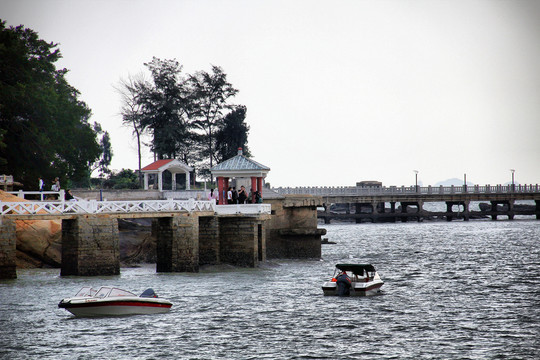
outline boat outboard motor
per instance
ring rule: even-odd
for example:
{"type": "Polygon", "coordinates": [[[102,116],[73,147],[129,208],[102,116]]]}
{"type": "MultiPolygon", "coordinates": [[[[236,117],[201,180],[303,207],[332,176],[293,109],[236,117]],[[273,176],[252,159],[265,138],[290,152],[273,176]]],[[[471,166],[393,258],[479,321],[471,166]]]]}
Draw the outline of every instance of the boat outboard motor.
{"type": "Polygon", "coordinates": [[[342,297],[345,296],[350,296],[351,281],[349,277],[346,273],[341,273],[337,278],[337,288],[338,296],[342,297]]]}
{"type": "Polygon", "coordinates": [[[140,296],[140,297],[147,298],[156,298],[158,297],[156,293],[155,293],[153,289],[149,288],[150,289],[146,289],[140,296]]]}

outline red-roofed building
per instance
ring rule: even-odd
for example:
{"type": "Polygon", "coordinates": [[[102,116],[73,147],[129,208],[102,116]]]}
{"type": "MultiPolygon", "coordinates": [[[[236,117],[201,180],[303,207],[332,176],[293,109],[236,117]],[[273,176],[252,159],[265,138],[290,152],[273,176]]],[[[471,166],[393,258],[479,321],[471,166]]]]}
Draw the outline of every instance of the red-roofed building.
{"type": "Polygon", "coordinates": [[[176,190],[176,174],[181,173],[186,173],[186,182],[185,184],[186,190],[190,190],[190,174],[193,170],[193,168],[182,162],[176,159],[164,159],[162,160],[158,160],[148,165],[141,169],[144,176],[144,189],[148,189],[149,185],[149,175],[154,173],[157,177],[158,187],[159,191],[163,191],[163,172],[167,170],[172,174],[172,190],[176,190]]]}

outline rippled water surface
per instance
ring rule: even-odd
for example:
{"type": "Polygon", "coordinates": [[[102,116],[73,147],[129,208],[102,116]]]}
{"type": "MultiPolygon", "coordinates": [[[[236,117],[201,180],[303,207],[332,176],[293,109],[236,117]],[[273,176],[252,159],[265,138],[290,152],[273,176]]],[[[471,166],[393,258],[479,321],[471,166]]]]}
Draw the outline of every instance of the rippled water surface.
{"type": "Polygon", "coordinates": [[[388,224],[326,225],[329,240],[338,244],[323,246],[322,260],[273,260],[256,269],[225,267],[203,268],[199,274],[156,274],[154,264],[137,268],[121,268],[121,276],[101,277],[60,277],[58,269],[18,270],[18,280],[0,280],[0,359],[90,359],[99,358],[122,359],[218,359],[354,359],[365,358],[388,359],[420,358],[433,359],[539,359],[540,350],[540,222],[532,220],[516,221],[486,221],[388,224]],[[56,306],[61,298],[71,296],[84,285],[114,285],[138,293],[149,287],[175,304],[168,314],[121,317],[76,318],[56,306]],[[333,273],[334,265],[340,262],[374,263],[385,283],[382,295],[369,298],[339,298],[322,296],[321,284],[333,273]]]}

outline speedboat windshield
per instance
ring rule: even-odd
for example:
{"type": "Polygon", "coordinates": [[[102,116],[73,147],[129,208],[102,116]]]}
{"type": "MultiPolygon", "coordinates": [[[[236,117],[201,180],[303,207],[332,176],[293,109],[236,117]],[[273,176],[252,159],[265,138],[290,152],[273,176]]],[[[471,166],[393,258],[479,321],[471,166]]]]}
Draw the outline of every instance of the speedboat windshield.
{"type": "Polygon", "coordinates": [[[90,287],[84,287],[78,291],[75,297],[92,297],[96,295],[97,291],[94,289],[90,287]]]}
{"type": "Polygon", "coordinates": [[[136,295],[128,291],[117,288],[107,287],[101,287],[95,296],[95,297],[102,298],[108,297],[127,296],[136,296],[136,295]]]}

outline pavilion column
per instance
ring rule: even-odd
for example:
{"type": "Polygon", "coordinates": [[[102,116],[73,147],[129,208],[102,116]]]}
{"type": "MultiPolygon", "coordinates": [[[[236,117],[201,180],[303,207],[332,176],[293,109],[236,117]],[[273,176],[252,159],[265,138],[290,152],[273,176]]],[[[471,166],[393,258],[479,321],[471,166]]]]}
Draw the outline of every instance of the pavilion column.
{"type": "Polygon", "coordinates": [[[259,193],[261,200],[263,196],[263,179],[262,177],[258,177],[257,180],[257,190],[259,193]]]}
{"type": "Polygon", "coordinates": [[[227,194],[229,186],[229,178],[227,177],[225,178],[224,179],[224,187],[223,200],[223,204],[228,204],[227,194]]]}
{"type": "Polygon", "coordinates": [[[186,190],[190,190],[190,173],[188,170],[186,173],[186,190]]]}
{"type": "Polygon", "coordinates": [[[148,190],[148,173],[144,173],[144,189],[147,190],[148,190]]]}
{"type": "Polygon", "coordinates": [[[162,190],[162,172],[159,172],[158,175],[158,188],[161,193],[162,190]]]}
{"type": "Polygon", "coordinates": [[[176,174],[175,172],[171,172],[172,176],[172,190],[175,191],[176,191],[176,174]]]}
{"type": "Polygon", "coordinates": [[[225,199],[224,194],[224,178],[222,177],[217,177],[218,187],[218,204],[222,205],[225,204],[224,199],[225,199]]]}
{"type": "Polygon", "coordinates": [[[257,178],[255,177],[251,177],[251,185],[252,199],[252,203],[255,203],[256,199],[255,194],[256,189],[257,191],[257,178]]]}

